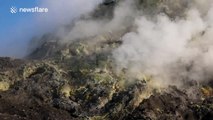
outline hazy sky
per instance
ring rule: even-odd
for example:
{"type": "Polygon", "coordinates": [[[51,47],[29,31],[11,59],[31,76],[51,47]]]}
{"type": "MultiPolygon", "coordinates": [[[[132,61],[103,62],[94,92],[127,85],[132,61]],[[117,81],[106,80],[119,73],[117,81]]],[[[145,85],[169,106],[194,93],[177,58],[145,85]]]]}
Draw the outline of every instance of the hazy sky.
{"type": "Polygon", "coordinates": [[[66,24],[68,23],[73,19],[78,17],[82,14],[84,14],[92,10],[98,4],[103,0],[46,0],[0,0],[0,56],[21,57],[25,55],[26,55],[27,49],[27,45],[31,39],[32,37],[41,35],[44,33],[52,31],[62,24],[66,24]],[[18,13],[14,14],[10,13],[10,8],[13,6],[19,8],[33,8],[35,7],[48,8],[48,13],[18,13]]]}
{"type": "Polygon", "coordinates": [[[24,53],[21,51],[24,50],[26,47],[27,41],[33,36],[30,36],[38,30],[38,29],[36,26],[36,22],[34,19],[37,14],[27,13],[18,13],[14,14],[10,13],[10,8],[13,6],[18,8],[21,7],[29,7],[39,6],[40,2],[40,0],[0,0],[0,56],[9,56],[14,57],[18,56],[23,56],[24,53]]]}

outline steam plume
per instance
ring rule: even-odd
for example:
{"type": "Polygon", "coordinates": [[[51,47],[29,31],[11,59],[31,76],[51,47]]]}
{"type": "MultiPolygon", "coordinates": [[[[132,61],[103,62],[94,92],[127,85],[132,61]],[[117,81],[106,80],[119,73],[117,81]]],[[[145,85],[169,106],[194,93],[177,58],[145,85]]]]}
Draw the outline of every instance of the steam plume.
{"type": "Polygon", "coordinates": [[[173,84],[178,85],[182,85],[184,80],[194,80],[199,82],[211,79],[212,77],[211,73],[213,72],[213,64],[209,61],[212,61],[212,45],[213,32],[212,23],[213,12],[212,1],[199,2],[197,1],[192,2],[191,6],[185,11],[185,17],[170,18],[164,14],[159,14],[156,16],[151,18],[143,15],[136,17],[135,22],[136,30],[128,33],[122,37],[123,44],[118,48],[114,51],[113,55],[116,62],[118,71],[121,71],[122,68],[127,68],[130,76],[134,76],[138,73],[146,75],[151,75],[158,85],[165,86],[173,84]]]}

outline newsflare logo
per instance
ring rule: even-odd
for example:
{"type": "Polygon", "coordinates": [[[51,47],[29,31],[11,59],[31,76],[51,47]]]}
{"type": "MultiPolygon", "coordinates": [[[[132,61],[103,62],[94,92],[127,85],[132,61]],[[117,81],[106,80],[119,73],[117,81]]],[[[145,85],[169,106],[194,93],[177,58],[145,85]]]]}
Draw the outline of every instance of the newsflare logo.
{"type": "Polygon", "coordinates": [[[22,13],[47,13],[48,12],[48,8],[32,7],[34,8],[18,8],[14,6],[13,5],[10,9],[10,11],[12,14],[19,13],[17,12],[22,13]]]}
{"type": "Polygon", "coordinates": [[[10,11],[12,14],[17,13],[17,8],[13,6],[10,8],[10,11]]]}

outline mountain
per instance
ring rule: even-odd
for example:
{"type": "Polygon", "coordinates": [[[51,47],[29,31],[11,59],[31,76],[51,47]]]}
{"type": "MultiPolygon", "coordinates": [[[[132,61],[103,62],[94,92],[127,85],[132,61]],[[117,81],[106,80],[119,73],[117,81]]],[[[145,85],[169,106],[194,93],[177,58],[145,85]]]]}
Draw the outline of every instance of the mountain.
{"type": "MultiPolygon", "coordinates": [[[[127,26],[107,32],[105,31],[89,36],[77,38],[77,40],[69,40],[72,42],[61,42],[62,37],[55,34],[56,33],[45,34],[40,39],[36,40],[37,45],[32,47],[32,52],[23,59],[19,59],[4,57],[0,58],[0,120],[25,120],[33,119],[38,120],[42,119],[46,120],[80,120],[84,119],[93,120],[161,120],[209,120],[213,118],[213,79],[198,83],[192,80],[186,80],[184,88],[177,85],[169,85],[166,87],[152,87],[155,82],[152,76],[140,74],[137,76],[130,77],[128,74],[128,68],[124,68],[119,72],[116,71],[116,65],[113,56],[113,51],[123,44],[122,37],[134,28],[135,29],[130,16],[127,26]]],[[[181,17],[185,8],[186,2],[176,0],[172,2],[168,0],[137,0],[136,8],[144,11],[144,15],[152,13],[153,17],[160,12],[163,12],[172,18],[175,16],[181,17]],[[173,4],[177,2],[181,8],[173,4]],[[170,8],[165,9],[165,5],[170,6],[170,8]]],[[[83,16],[81,20],[94,20],[113,19],[113,11],[123,0],[112,1],[112,0],[104,3],[97,7],[89,17],[83,16]]],[[[74,29],[73,25],[66,25],[74,29]]]]}

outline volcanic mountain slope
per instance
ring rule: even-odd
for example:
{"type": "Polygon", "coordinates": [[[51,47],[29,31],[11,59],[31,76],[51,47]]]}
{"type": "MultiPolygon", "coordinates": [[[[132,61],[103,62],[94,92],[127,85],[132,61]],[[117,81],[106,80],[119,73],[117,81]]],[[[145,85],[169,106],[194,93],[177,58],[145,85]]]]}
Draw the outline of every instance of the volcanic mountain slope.
{"type": "MultiPolygon", "coordinates": [[[[53,34],[44,35],[40,41],[44,41],[29,55],[24,59],[0,58],[0,119],[3,120],[35,120],[43,119],[58,120],[70,120],[74,119],[79,120],[85,119],[92,120],[135,120],[139,119],[144,120],[163,120],[161,119],[170,120],[209,120],[213,118],[213,81],[209,80],[208,82],[199,83],[189,81],[185,87],[181,88],[174,86],[169,86],[166,88],[156,88],[152,86],[154,80],[151,77],[142,75],[135,76],[133,81],[128,81],[129,77],[125,68],[120,73],[116,73],[114,60],[111,52],[122,44],[121,37],[130,30],[129,26],[118,31],[108,32],[74,41],[68,44],[61,44],[60,39],[53,34]]],[[[95,17],[109,17],[110,13],[108,10],[105,15],[101,13],[94,14],[95,17]]],[[[111,9],[116,3],[110,2],[99,8],[105,10],[109,4],[111,9]]],[[[142,5],[149,7],[152,6],[146,4],[154,4],[147,1],[140,1],[142,5]]],[[[168,15],[174,16],[175,9],[171,12],[167,11],[168,15]]]]}
{"type": "MultiPolygon", "coordinates": [[[[8,58],[1,58],[1,72],[0,76],[1,80],[0,117],[2,119],[52,119],[58,120],[61,119],[115,119],[166,119],[170,120],[171,119],[211,119],[213,114],[212,107],[213,102],[212,95],[213,94],[212,85],[204,86],[191,85],[189,88],[196,94],[196,98],[191,97],[187,92],[174,86],[164,89],[151,89],[149,86],[152,80],[144,77],[139,78],[133,83],[125,84],[127,76],[125,76],[125,70],[123,74],[117,75],[112,71],[113,64],[110,59],[110,50],[122,43],[119,41],[112,41],[105,39],[106,41],[99,43],[104,46],[95,47],[95,49],[87,49],[87,44],[83,41],[78,41],[72,44],[68,47],[60,47],[52,56],[48,56],[49,51],[42,51],[47,52],[42,58],[38,58],[35,60],[19,60],[8,58]]],[[[44,44],[45,49],[48,45],[52,46],[53,42],[44,44]]],[[[43,48],[39,48],[38,50],[43,50],[43,48]]]]}

